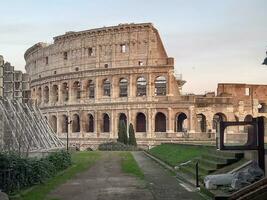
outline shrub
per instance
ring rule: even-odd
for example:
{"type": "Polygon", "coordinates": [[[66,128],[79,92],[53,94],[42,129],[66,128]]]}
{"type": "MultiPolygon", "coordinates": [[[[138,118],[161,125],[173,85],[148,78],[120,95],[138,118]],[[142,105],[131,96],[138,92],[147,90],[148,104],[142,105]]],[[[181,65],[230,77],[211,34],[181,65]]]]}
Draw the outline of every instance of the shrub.
{"type": "Polygon", "coordinates": [[[132,123],[130,123],[129,128],[129,145],[137,146],[135,134],[134,129],[132,123]]]}
{"type": "Polygon", "coordinates": [[[118,139],[117,141],[121,143],[127,144],[128,142],[127,129],[124,121],[122,120],[120,120],[119,125],[118,135],[118,139]]]}
{"type": "Polygon", "coordinates": [[[25,158],[21,157],[16,154],[6,154],[0,153],[0,185],[2,190],[9,193],[24,188],[37,184],[42,183],[48,179],[56,175],[56,173],[67,168],[67,167],[71,165],[71,157],[69,153],[65,151],[60,151],[58,152],[54,152],[45,157],[40,159],[38,158],[25,158]]]}

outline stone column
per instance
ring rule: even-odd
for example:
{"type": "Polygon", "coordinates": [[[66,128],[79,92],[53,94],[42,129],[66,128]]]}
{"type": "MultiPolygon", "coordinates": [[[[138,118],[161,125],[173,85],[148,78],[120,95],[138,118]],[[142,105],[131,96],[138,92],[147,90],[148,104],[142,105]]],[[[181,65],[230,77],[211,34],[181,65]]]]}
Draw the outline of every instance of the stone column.
{"type": "Polygon", "coordinates": [[[97,102],[100,96],[99,80],[99,79],[97,76],[95,79],[95,90],[94,88],[95,96],[95,101],[97,102]]]}
{"type": "Polygon", "coordinates": [[[57,111],[56,115],[57,119],[56,125],[57,123],[57,136],[59,136],[59,133],[63,131],[60,131],[59,129],[60,125],[60,121],[59,116],[57,111]]]}
{"type": "Polygon", "coordinates": [[[153,84],[154,86],[152,78],[151,73],[148,74],[147,87],[148,87],[147,90],[147,94],[148,92],[147,96],[151,98],[153,95],[154,97],[153,90],[153,84]]]}
{"type": "Polygon", "coordinates": [[[113,110],[112,109],[110,116],[110,138],[115,138],[116,136],[117,131],[116,120],[116,112],[113,110]]]}
{"type": "Polygon", "coordinates": [[[151,108],[148,108],[147,111],[147,116],[146,114],[147,118],[146,120],[147,132],[147,138],[151,138],[155,136],[152,135],[155,135],[151,132],[153,132],[153,126],[152,117],[153,113],[151,108]]]}
{"type": "Polygon", "coordinates": [[[189,109],[189,132],[194,133],[195,133],[194,117],[195,113],[194,110],[194,106],[190,106],[189,109]]]}
{"type": "Polygon", "coordinates": [[[134,83],[133,79],[133,75],[130,75],[129,78],[128,91],[129,89],[128,94],[128,96],[131,98],[135,97],[134,96],[134,87],[136,87],[136,84],[134,85],[133,81],[134,83]]]}
{"type": "Polygon", "coordinates": [[[118,81],[115,77],[112,77],[110,81],[111,83],[111,95],[110,95],[113,100],[117,98],[119,96],[119,92],[118,81]]]}
{"type": "Polygon", "coordinates": [[[99,132],[98,129],[98,123],[99,125],[98,120],[98,114],[96,110],[94,113],[94,134],[97,136],[99,132]]]}
{"type": "Polygon", "coordinates": [[[62,99],[61,85],[59,82],[58,87],[58,104],[61,104],[63,102],[62,99]]]}
{"type": "Polygon", "coordinates": [[[172,123],[173,125],[172,120],[172,110],[169,106],[168,111],[168,126],[167,133],[171,133],[174,132],[173,129],[172,123]]]}
{"type": "Polygon", "coordinates": [[[168,90],[167,96],[173,96],[172,86],[174,82],[173,81],[173,70],[169,70],[168,73],[168,80],[167,78],[168,82],[168,86],[167,84],[168,90]]]}

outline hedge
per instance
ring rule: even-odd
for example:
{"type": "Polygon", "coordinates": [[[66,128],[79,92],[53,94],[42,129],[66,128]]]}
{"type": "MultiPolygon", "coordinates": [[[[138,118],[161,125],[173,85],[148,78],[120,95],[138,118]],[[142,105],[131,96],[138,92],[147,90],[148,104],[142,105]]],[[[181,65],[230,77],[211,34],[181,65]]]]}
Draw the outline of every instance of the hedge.
{"type": "Polygon", "coordinates": [[[51,153],[47,156],[42,158],[23,158],[16,154],[10,154],[0,153],[0,190],[9,193],[20,190],[20,189],[28,187],[45,182],[48,179],[56,175],[60,171],[65,169],[71,165],[71,157],[69,153],[65,151],[59,151],[51,153]]]}

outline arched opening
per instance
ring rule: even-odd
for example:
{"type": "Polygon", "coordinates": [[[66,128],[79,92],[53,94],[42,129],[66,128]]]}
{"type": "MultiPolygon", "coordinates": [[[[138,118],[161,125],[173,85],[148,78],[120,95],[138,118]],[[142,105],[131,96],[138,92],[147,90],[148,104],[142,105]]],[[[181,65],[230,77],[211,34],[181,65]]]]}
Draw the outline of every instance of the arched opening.
{"type": "MultiPolygon", "coordinates": [[[[122,121],[124,122],[126,127],[127,127],[127,117],[124,113],[120,113],[119,118],[119,122],[122,121]]],[[[119,124],[119,123],[118,122],[118,124],[119,124]]]]}
{"type": "Polygon", "coordinates": [[[94,118],[92,114],[88,114],[87,116],[86,131],[87,132],[94,132],[94,118]]]}
{"type": "Polygon", "coordinates": [[[103,113],[103,132],[110,132],[110,120],[109,115],[105,113],[104,115],[103,113]]]}
{"type": "Polygon", "coordinates": [[[253,116],[251,115],[246,115],[246,117],[244,119],[245,122],[252,122],[253,116]]]}
{"type": "Polygon", "coordinates": [[[91,80],[89,80],[88,83],[88,88],[87,89],[88,93],[88,97],[91,99],[93,99],[95,96],[95,86],[93,81],[91,80]]]}
{"type": "Polygon", "coordinates": [[[73,84],[73,88],[72,86],[73,92],[73,96],[74,100],[77,100],[81,98],[81,83],[79,81],[75,81],[73,84]]]}
{"type": "Polygon", "coordinates": [[[106,78],[103,82],[103,96],[110,96],[110,92],[111,86],[110,81],[107,79],[106,78]]]}
{"type": "MultiPolygon", "coordinates": [[[[250,133],[251,135],[253,131],[253,127],[251,126],[244,126],[244,132],[246,133],[250,133]]],[[[250,115],[246,115],[246,117],[244,119],[245,122],[252,122],[253,118],[253,116],[249,114],[250,115]]]]}
{"type": "Polygon", "coordinates": [[[199,128],[200,132],[206,132],[206,116],[203,114],[197,114],[198,130],[199,128]]]}
{"type": "Polygon", "coordinates": [[[51,97],[51,101],[53,102],[57,102],[58,100],[58,85],[54,85],[52,86],[51,97]]]}
{"type": "Polygon", "coordinates": [[[62,98],[64,102],[68,101],[69,99],[69,89],[67,81],[66,83],[65,81],[62,85],[62,98]]]}
{"type": "Polygon", "coordinates": [[[147,83],[145,78],[143,77],[139,77],[137,80],[137,88],[136,95],[139,96],[146,96],[146,87],[147,83]]]}
{"type": "Polygon", "coordinates": [[[160,76],[156,78],[155,83],[155,95],[158,96],[162,96],[166,95],[166,87],[167,83],[166,85],[167,82],[165,77],[164,76],[160,76]]]}
{"type": "Polygon", "coordinates": [[[42,100],[42,88],[40,87],[38,87],[37,92],[37,104],[40,105],[42,100]]]}
{"type": "Polygon", "coordinates": [[[136,116],[136,132],[146,132],[146,116],[142,113],[138,113],[136,116]]]}
{"type": "Polygon", "coordinates": [[[75,133],[80,132],[80,118],[78,114],[74,114],[73,116],[72,123],[72,132],[75,133]]]}
{"type": "Polygon", "coordinates": [[[119,96],[122,97],[127,97],[128,95],[128,83],[127,79],[123,78],[121,80],[120,78],[119,86],[120,92],[119,96]]]}
{"type": "Polygon", "coordinates": [[[186,114],[182,112],[183,113],[179,113],[176,117],[176,132],[183,132],[187,131],[187,122],[186,124],[187,120],[187,116],[186,114]]]}
{"type": "Polygon", "coordinates": [[[44,88],[44,103],[48,103],[49,101],[49,88],[50,87],[46,86],[44,88]]]}
{"type": "Polygon", "coordinates": [[[57,133],[57,117],[54,115],[52,115],[50,119],[50,124],[54,132],[57,133]]]}
{"type": "Polygon", "coordinates": [[[166,132],[166,118],[165,114],[164,114],[160,112],[158,112],[155,117],[155,132],[166,132]]]}
{"type": "Polygon", "coordinates": [[[216,113],[213,117],[213,129],[215,129],[217,133],[219,130],[219,123],[222,121],[227,121],[226,115],[222,113],[216,113]]]}
{"type": "Polygon", "coordinates": [[[62,115],[62,133],[68,133],[68,116],[66,115],[62,115]]]}

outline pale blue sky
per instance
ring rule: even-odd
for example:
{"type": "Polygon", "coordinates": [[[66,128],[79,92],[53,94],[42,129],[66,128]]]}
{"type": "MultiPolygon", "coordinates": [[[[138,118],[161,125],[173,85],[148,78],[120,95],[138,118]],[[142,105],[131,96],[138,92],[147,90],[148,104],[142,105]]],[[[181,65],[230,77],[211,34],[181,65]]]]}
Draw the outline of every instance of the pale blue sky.
{"type": "Polygon", "coordinates": [[[38,42],[52,42],[53,37],[69,31],[76,31],[125,23],[152,22],[160,32],[163,41],[168,55],[175,58],[175,67],[178,72],[183,74],[183,78],[187,81],[184,87],[184,92],[191,92],[198,93],[216,90],[217,82],[235,82],[267,84],[267,68],[261,65],[267,49],[267,0],[141,0],[45,0],[9,0],[0,2],[0,53],[17,68],[24,70],[25,63],[23,56],[26,49],[38,42]]]}

